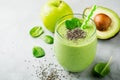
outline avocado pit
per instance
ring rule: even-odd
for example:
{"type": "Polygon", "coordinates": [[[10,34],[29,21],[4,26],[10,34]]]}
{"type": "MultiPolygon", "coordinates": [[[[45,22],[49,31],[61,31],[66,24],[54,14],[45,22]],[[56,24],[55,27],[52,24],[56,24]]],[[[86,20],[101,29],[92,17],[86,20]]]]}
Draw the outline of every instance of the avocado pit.
{"type": "Polygon", "coordinates": [[[108,15],[101,13],[97,14],[94,18],[94,21],[96,25],[96,28],[100,31],[106,31],[109,27],[110,26],[112,21],[110,17],[108,15]]]}

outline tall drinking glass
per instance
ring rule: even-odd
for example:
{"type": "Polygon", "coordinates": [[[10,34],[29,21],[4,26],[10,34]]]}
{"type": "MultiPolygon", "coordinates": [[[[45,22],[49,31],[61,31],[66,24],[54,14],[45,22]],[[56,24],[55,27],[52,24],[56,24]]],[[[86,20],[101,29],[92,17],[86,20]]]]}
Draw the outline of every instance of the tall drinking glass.
{"type": "Polygon", "coordinates": [[[63,17],[59,19],[56,25],[54,41],[54,44],[55,56],[62,67],[67,70],[73,72],[80,72],[86,69],[94,60],[96,53],[97,44],[96,31],[96,27],[93,21],[91,19],[87,24],[85,29],[83,29],[86,33],[86,37],[83,39],[73,40],[69,40],[66,36],[68,30],[66,29],[65,25],[65,21],[68,20],[69,20],[74,17],[79,19],[79,20],[83,22],[85,17],[87,17],[81,14],[71,14],[69,15],[63,16],[63,17]]]}

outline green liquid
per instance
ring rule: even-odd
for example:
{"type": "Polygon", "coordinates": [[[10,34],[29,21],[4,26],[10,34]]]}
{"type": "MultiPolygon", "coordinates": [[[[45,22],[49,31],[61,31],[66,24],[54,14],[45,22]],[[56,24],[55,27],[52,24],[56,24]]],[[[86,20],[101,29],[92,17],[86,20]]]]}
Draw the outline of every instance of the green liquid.
{"type": "Polygon", "coordinates": [[[67,30],[65,26],[64,22],[63,22],[59,24],[58,25],[55,32],[55,38],[54,43],[55,55],[58,61],[63,67],[64,68],[69,71],[74,72],[78,72],[82,71],[88,67],[93,61],[96,54],[96,48],[97,44],[96,33],[95,29],[96,29],[94,25],[92,25],[88,26],[85,30],[87,33],[87,35],[85,39],[72,40],[68,40],[66,37],[66,34],[67,30]]]}

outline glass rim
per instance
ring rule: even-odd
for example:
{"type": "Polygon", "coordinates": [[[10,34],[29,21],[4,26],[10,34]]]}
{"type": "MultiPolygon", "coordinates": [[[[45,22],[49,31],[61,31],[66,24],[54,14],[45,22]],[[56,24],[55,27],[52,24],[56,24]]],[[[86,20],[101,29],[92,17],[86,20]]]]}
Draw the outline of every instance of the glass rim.
{"type": "MultiPolygon", "coordinates": [[[[57,29],[59,27],[57,25],[61,22],[63,22],[61,20],[66,17],[71,15],[75,16],[74,15],[78,16],[76,15],[81,16],[83,17],[81,18],[88,17],[86,15],[78,13],[74,13],[72,14],[68,14],[63,16],[58,19],[55,26],[56,28],[55,27],[55,32],[57,32],[57,33],[61,38],[65,39],[65,37],[64,37],[59,33],[57,29]]],[[[94,35],[96,32],[96,26],[93,19],[90,18],[90,19],[92,22],[93,25],[94,23],[94,32],[91,32],[93,33],[89,36],[88,40],[89,39],[94,36],[94,35]]],[[[66,20],[67,20],[67,19],[66,18],[66,20]]],[[[64,21],[64,20],[63,19],[63,21],[64,21]]]]}

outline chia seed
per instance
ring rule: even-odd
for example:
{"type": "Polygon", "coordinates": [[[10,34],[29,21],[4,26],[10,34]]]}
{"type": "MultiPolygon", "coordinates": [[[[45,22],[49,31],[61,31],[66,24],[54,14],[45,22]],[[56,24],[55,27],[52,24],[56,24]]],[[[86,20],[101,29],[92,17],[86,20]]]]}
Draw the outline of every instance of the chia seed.
{"type": "Polygon", "coordinates": [[[60,65],[55,62],[49,62],[49,60],[45,58],[41,59],[36,59],[32,61],[29,60],[25,60],[25,63],[29,63],[28,67],[29,66],[30,67],[26,69],[31,70],[33,69],[35,71],[30,75],[34,77],[35,77],[39,80],[72,80],[72,78],[77,77],[75,78],[80,78],[80,75],[79,77],[77,73],[77,75],[73,73],[67,71],[63,69],[60,65]]]}
{"type": "Polygon", "coordinates": [[[67,33],[67,39],[69,40],[73,40],[84,39],[86,36],[86,32],[82,30],[79,28],[74,28],[76,29],[68,30],[67,33]]]}

